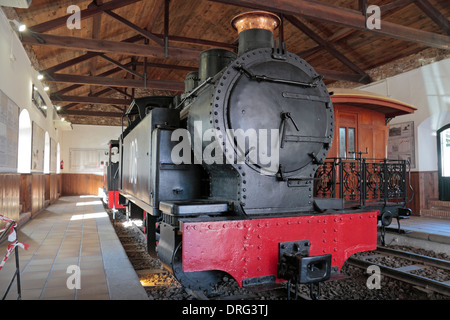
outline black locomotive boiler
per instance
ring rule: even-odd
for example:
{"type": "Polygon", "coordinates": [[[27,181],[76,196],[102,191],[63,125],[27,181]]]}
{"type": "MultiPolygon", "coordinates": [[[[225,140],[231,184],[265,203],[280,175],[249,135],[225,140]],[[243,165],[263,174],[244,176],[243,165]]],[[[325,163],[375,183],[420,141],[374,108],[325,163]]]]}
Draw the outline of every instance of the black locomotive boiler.
{"type": "Polygon", "coordinates": [[[185,79],[185,93],[180,97],[151,97],[135,100],[127,113],[129,125],[121,137],[120,193],[123,201],[145,214],[148,252],[159,258],[183,285],[196,289],[210,289],[223,272],[229,273],[241,286],[289,281],[296,283],[320,283],[338,272],[349,256],[357,252],[376,249],[378,210],[343,209],[340,202],[332,199],[313,199],[313,184],[315,173],[328,154],[333,138],[334,119],[333,106],[321,76],[305,61],[281,46],[274,45],[273,32],[281,22],[275,14],[259,11],[245,13],[234,18],[232,24],[239,32],[239,54],[221,49],[206,50],[200,56],[199,71],[191,73],[185,79]]]}

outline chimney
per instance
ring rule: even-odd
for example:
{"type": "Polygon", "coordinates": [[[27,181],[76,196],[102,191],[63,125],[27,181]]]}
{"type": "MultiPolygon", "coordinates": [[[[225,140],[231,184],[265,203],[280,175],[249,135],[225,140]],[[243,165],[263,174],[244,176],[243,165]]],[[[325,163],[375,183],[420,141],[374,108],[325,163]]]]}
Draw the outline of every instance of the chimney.
{"type": "Polygon", "coordinates": [[[260,48],[272,48],[273,44],[273,31],[280,25],[281,21],[279,17],[272,13],[264,11],[250,11],[238,15],[232,19],[231,24],[234,29],[238,31],[239,41],[238,54],[239,56],[248,51],[260,48]]]}

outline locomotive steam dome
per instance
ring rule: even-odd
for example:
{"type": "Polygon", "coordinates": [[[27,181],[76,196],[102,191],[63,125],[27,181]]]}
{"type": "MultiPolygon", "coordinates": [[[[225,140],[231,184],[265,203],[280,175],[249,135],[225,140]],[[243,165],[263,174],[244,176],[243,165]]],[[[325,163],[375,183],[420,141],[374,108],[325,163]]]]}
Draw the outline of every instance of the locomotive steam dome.
{"type": "MultiPolygon", "coordinates": [[[[252,213],[289,212],[308,210],[312,208],[312,184],[315,172],[327,155],[333,138],[333,109],[330,97],[322,79],[309,64],[299,57],[281,48],[274,47],[273,32],[281,22],[278,16],[268,12],[254,11],[236,16],[232,21],[232,25],[239,33],[239,44],[238,57],[230,61],[230,54],[220,54],[227,58],[226,67],[212,77],[211,85],[205,87],[189,107],[188,128],[191,134],[203,137],[206,132],[213,132],[224,156],[223,163],[202,163],[211,175],[211,198],[234,198],[242,207],[246,214],[252,213]],[[245,144],[238,144],[239,136],[244,133],[245,144]],[[236,191],[228,187],[232,182],[237,184],[236,191]],[[266,192],[268,196],[261,199],[261,192],[266,192]]],[[[212,141],[203,139],[203,152],[212,141]]]]}

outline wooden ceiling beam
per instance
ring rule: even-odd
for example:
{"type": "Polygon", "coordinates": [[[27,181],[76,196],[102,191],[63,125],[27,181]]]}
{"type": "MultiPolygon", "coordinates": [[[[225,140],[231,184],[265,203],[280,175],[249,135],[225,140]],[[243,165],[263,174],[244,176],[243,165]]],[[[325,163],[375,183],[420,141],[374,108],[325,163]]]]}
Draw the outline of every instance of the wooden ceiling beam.
{"type": "Polygon", "coordinates": [[[354,72],[361,75],[367,75],[365,72],[341,53],[330,43],[325,40],[316,33],[311,29],[295,17],[286,14],[285,19],[287,20],[293,25],[304,33],[318,44],[329,52],[333,56],[354,72]]]}
{"type": "Polygon", "coordinates": [[[41,73],[46,74],[51,74],[58,71],[77,64],[88,60],[101,54],[102,53],[93,52],[89,52],[87,53],[77,57],[58,64],[54,66],[41,71],[41,73]]]}
{"type": "Polygon", "coordinates": [[[69,115],[82,116],[91,116],[110,117],[117,117],[121,118],[123,115],[123,113],[115,112],[92,111],[85,110],[69,110],[65,113],[69,115]]]}
{"type": "Polygon", "coordinates": [[[341,81],[347,81],[364,84],[367,84],[371,82],[369,75],[365,74],[361,75],[362,74],[357,74],[349,73],[338,71],[323,69],[319,68],[315,68],[316,72],[324,76],[324,78],[328,80],[341,81]]]}
{"type": "MultiPolygon", "coordinates": [[[[144,79],[144,75],[142,75],[135,71],[131,69],[117,61],[103,54],[102,53],[99,57],[109,62],[123,70],[129,73],[139,77],[139,78],[144,79]]],[[[130,63],[133,65],[134,65],[134,63],[130,63]]]]}
{"type": "MultiPolygon", "coordinates": [[[[74,107],[78,106],[82,106],[90,103],[82,102],[84,103],[77,102],[73,102],[75,103],[70,103],[70,104],[63,107],[62,108],[63,112],[74,107]]],[[[109,87],[98,92],[87,95],[90,97],[98,97],[107,93],[110,93],[111,89],[109,87]]],[[[55,94],[54,95],[57,100],[59,96],[55,94]]]]}
{"type": "MultiPolygon", "coordinates": [[[[80,38],[76,37],[62,36],[29,32],[23,32],[22,43],[34,46],[48,46],[61,48],[104,53],[109,53],[122,54],[130,56],[137,56],[157,58],[164,58],[164,48],[160,47],[150,46],[142,44],[129,43],[107,40],[80,38]]],[[[202,50],[189,48],[169,47],[169,52],[170,58],[187,61],[194,61],[198,62],[199,55],[202,50]]]]}
{"type": "MultiPolygon", "coordinates": [[[[187,71],[191,72],[192,71],[198,71],[198,67],[196,66],[185,66],[181,65],[169,64],[157,63],[147,62],[147,67],[160,68],[170,69],[187,71]]],[[[142,66],[145,64],[142,62],[135,62],[135,65],[138,66],[142,66]]]]}
{"type": "MultiPolygon", "coordinates": [[[[395,12],[395,9],[397,9],[413,3],[414,0],[397,0],[390,3],[380,6],[380,10],[383,19],[387,18],[395,12]]],[[[346,27],[329,37],[325,39],[327,42],[334,43],[338,41],[354,34],[357,30],[347,27],[346,27]]],[[[316,52],[321,49],[321,45],[317,45],[317,46],[304,50],[296,54],[305,58],[316,52]]]]}
{"type": "Polygon", "coordinates": [[[132,99],[133,97],[133,96],[123,91],[118,88],[114,87],[109,87],[110,89],[115,91],[123,95],[127,96],[127,97],[132,99]]]}
{"type": "Polygon", "coordinates": [[[383,15],[386,12],[400,8],[410,4],[415,0],[397,0],[380,6],[380,10],[383,15]]]}
{"type": "MultiPolygon", "coordinates": [[[[83,86],[83,84],[76,84],[71,86],[58,90],[60,91],[53,93],[56,94],[64,94],[71,91],[79,88],[83,86]]],[[[122,69],[117,67],[109,70],[98,75],[100,77],[105,77],[116,73],[122,71],[122,69]]],[[[47,74],[47,76],[46,81],[47,79],[50,81],[54,80],[54,74],[47,74]]],[[[123,66],[127,66],[131,65],[131,62],[128,63],[123,66]]]]}
{"type": "Polygon", "coordinates": [[[103,12],[109,16],[120,22],[133,30],[137,32],[144,37],[155,42],[156,43],[160,46],[164,46],[164,41],[157,36],[150,32],[134,24],[128,20],[113,12],[109,10],[104,10],[103,12]]]}
{"type": "MultiPolygon", "coordinates": [[[[98,14],[93,16],[92,23],[92,39],[98,39],[100,35],[100,29],[102,18],[102,14],[98,14]]],[[[93,57],[90,61],[90,74],[94,76],[96,75],[97,69],[97,61],[98,61],[97,57],[93,57]]],[[[103,4],[103,0],[95,0],[87,7],[96,6],[100,6],[103,4]]]]}
{"type": "MultiPolygon", "coordinates": [[[[81,63],[94,57],[96,57],[102,54],[104,54],[100,52],[87,52],[87,53],[77,57],[64,62],[58,64],[52,67],[46,69],[40,72],[45,73],[51,74],[53,73],[74,65],[81,63]]],[[[128,38],[120,42],[128,42],[133,43],[143,38],[139,35],[128,38]]]]}
{"type": "Polygon", "coordinates": [[[450,21],[438,10],[427,0],[415,0],[414,3],[430,18],[448,35],[450,35],[450,21]]]}
{"type": "Polygon", "coordinates": [[[146,83],[144,81],[135,79],[123,79],[106,77],[96,76],[85,76],[66,74],[54,74],[52,79],[48,79],[47,82],[72,83],[70,84],[89,85],[99,86],[116,87],[138,88],[173,91],[182,92],[184,91],[184,82],[180,81],[164,80],[147,80],[146,83]]]}
{"type": "Polygon", "coordinates": [[[123,105],[128,106],[132,103],[130,99],[120,99],[104,97],[90,96],[65,96],[67,95],[59,96],[51,95],[50,99],[56,102],[71,102],[91,104],[118,105],[123,105]]]}
{"type": "MultiPolygon", "coordinates": [[[[105,10],[114,10],[140,1],[142,0],[113,0],[100,6],[91,6],[86,9],[80,11],[80,16],[81,20],[89,18],[102,12],[105,10]]],[[[70,18],[71,14],[38,24],[28,28],[34,32],[38,33],[42,33],[61,27],[66,26],[67,20],[70,18]]]]}
{"type": "MultiPolygon", "coordinates": [[[[229,49],[234,51],[238,50],[236,45],[222,42],[207,40],[200,39],[187,37],[177,36],[173,35],[169,35],[168,38],[171,41],[175,42],[179,42],[191,44],[197,44],[209,46],[216,48],[218,47],[223,48],[229,49]]],[[[165,36],[161,34],[155,34],[154,32],[154,35],[160,37],[161,39],[165,36]]]]}
{"type": "Polygon", "coordinates": [[[427,46],[450,50],[450,36],[443,35],[412,28],[393,23],[388,21],[382,20],[380,29],[370,29],[366,28],[366,24],[365,17],[358,11],[348,9],[329,4],[311,0],[209,0],[212,1],[230,4],[245,7],[256,8],[285,14],[286,15],[297,15],[309,19],[316,20],[341,26],[348,27],[362,31],[370,32],[375,34],[392,38],[421,44],[427,46]]]}

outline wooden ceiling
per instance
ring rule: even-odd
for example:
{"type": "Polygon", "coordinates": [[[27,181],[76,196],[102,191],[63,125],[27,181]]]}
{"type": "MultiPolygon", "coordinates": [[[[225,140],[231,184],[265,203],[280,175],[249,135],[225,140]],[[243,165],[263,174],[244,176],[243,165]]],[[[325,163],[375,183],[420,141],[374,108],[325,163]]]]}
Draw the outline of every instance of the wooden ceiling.
{"type": "Polygon", "coordinates": [[[29,9],[15,9],[21,21],[29,27],[22,37],[22,42],[33,49],[41,72],[46,75],[45,81],[49,86],[52,101],[62,107],[61,113],[72,123],[119,125],[121,115],[133,97],[152,95],[176,95],[183,91],[185,74],[198,68],[198,56],[202,50],[214,47],[219,47],[236,50],[237,34],[230,24],[231,19],[238,14],[255,8],[264,9],[282,15],[283,25],[274,35],[277,40],[281,37],[286,42],[287,50],[298,54],[325,76],[327,84],[339,79],[368,84],[371,80],[366,71],[431,47],[450,50],[450,6],[448,0],[320,0],[142,0],[91,0],[87,1],[65,0],[33,0],[29,9]],[[369,5],[378,5],[381,10],[381,29],[370,30],[365,27],[364,9],[369,5]],[[66,12],[69,5],[77,5],[81,10],[81,29],[68,29],[67,22],[71,15],[66,12]],[[169,46],[165,47],[165,35],[169,46]]]}

